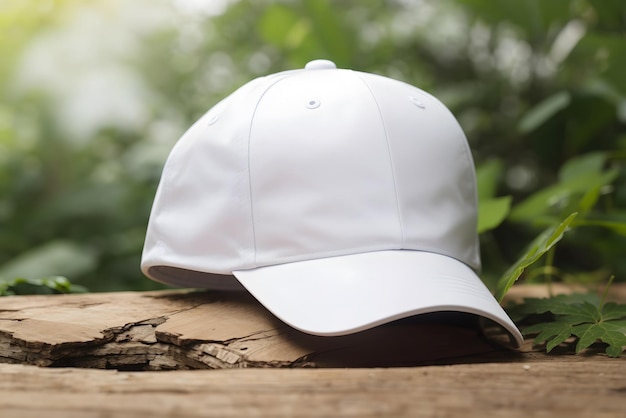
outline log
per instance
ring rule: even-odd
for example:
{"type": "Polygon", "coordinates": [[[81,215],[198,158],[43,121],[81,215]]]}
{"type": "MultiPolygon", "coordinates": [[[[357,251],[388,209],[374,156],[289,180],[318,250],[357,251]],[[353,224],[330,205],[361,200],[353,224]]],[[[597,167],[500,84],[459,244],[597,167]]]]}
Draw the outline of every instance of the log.
{"type": "MultiPolygon", "coordinates": [[[[347,337],[312,337],[285,326],[246,294],[185,291],[174,291],[4,297],[0,299],[0,417],[97,417],[304,416],[391,416],[395,417],[436,416],[527,417],[531,416],[620,417],[626,408],[626,359],[610,359],[597,348],[579,356],[557,347],[557,355],[548,355],[527,343],[518,351],[507,350],[485,339],[470,322],[401,321],[347,337]]],[[[546,287],[518,286],[509,294],[513,299],[547,295],[546,287]]],[[[626,301],[626,286],[613,286],[611,299],[626,301]]],[[[554,292],[568,292],[571,288],[555,287],[554,292]]]]}
{"type": "MultiPolygon", "coordinates": [[[[245,292],[203,292],[183,290],[179,291],[134,292],[5,297],[0,300],[0,363],[20,363],[40,366],[106,368],[129,370],[219,369],[253,367],[346,367],[407,366],[512,360],[520,356],[520,352],[509,351],[484,338],[472,322],[429,321],[427,317],[401,321],[349,336],[339,337],[316,337],[299,332],[283,324],[245,292]]],[[[541,296],[546,293],[546,286],[519,286],[510,293],[511,298],[519,299],[526,295],[541,296]]],[[[626,301],[623,286],[614,286],[612,296],[626,301]]],[[[528,356],[534,355],[528,342],[521,352],[528,356]]],[[[557,292],[569,291],[569,287],[560,287],[557,292]]]]}
{"type": "MultiPolygon", "coordinates": [[[[471,318],[453,317],[454,321],[426,316],[394,322],[365,332],[343,337],[317,337],[302,333],[282,323],[245,292],[203,292],[188,290],[3,297],[0,301],[0,363],[20,363],[40,366],[106,368],[133,370],[220,369],[259,367],[384,367],[516,360],[523,353],[526,357],[537,355],[528,342],[520,352],[507,350],[484,337],[471,318]]],[[[544,286],[519,286],[511,291],[510,298],[517,299],[528,295],[543,296],[548,289],[544,286]]],[[[626,301],[625,285],[614,286],[611,296],[626,301]]],[[[557,292],[571,291],[570,287],[556,287],[557,292]]]]}
{"type": "Polygon", "coordinates": [[[15,363],[55,367],[113,368],[120,370],[143,370],[218,369],[260,367],[333,367],[411,366],[440,363],[484,361],[488,353],[493,359],[503,355],[515,357],[518,353],[507,350],[486,339],[472,323],[457,323],[433,322],[422,318],[401,321],[349,336],[337,337],[316,337],[298,331],[282,323],[246,293],[184,291],[131,292],[88,294],[3,297],[0,311],[0,363],[15,363]]]}

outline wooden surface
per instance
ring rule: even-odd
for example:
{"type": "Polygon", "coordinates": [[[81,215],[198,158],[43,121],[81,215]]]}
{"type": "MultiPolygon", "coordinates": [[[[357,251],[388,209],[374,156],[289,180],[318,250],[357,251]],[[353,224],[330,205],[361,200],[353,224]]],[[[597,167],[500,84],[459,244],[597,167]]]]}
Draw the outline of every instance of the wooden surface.
{"type": "Polygon", "coordinates": [[[316,337],[294,330],[276,319],[247,293],[227,293],[178,291],[157,292],[5,297],[0,302],[0,362],[59,367],[113,368],[123,370],[143,370],[216,369],[262,367],[345,367],[412,366],[426,364],[483,361],[487,358],[516,355],[482,338],[478,328],[470,325],[428,320],[402,321],[368,331],[344,337],[316,337]]]}
{"type": "MultiPolygon", "coordinates": [[[[0,417],[23,417],[307,416],[573,416],[615,417],[626,416],[626,359],[608,359],[599,349],[577,356],[561,349],[560,355],[546,355],[527,344],[519,351],[506,350],[487,341],[470,323],[461,325],[428,321],[404,321],[353,336],[329,338],[307,336],[281,324],[250,297],[225,293],[169,291],[161,292],[6,297],[0,299],[0,407],[0,417]]],[[[544,288],[517,286],[510,295],[514,298],[545,293],[544,288]]],[[[626,300],[625,288],[617,286],[611,295],[616,300],[626,300]]]]}
{"type": "Polygon", "coordinates": [[[253,369],[158,372],[121,372],[110,370],[41,368],[19,365],[1,365],[0,370],[0,417],[81,417],[151,417],[250,416],[273,417],[311,416],[326,417],[344,416],[367,417],[376,416],[399,417],[431,416],[522,417],[623,417],[626,411],[626,368],[623,360],[598,361],[588,359],[571,363],[559,360],[504,363],[467,364],[410,368],[340,369],[253,369]]]}

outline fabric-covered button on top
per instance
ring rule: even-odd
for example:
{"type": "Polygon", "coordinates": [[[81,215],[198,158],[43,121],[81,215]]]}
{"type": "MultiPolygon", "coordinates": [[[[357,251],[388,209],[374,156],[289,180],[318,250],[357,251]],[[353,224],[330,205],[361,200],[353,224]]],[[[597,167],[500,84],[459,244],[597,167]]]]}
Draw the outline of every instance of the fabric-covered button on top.
{"type": "Polygon", "coordinates": [[[336,69],[337,67],[335,63],[329,60],[321,59],[317,59],[319,60],[314,60],[309,62],[305,65],[305,69],[309,70],[330,69],[336,69]]]}

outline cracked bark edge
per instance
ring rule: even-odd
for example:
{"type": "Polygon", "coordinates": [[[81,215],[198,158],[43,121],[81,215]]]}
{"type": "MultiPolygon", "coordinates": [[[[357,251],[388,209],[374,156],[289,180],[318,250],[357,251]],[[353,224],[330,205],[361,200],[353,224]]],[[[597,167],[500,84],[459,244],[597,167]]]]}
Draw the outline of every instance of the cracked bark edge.
{"type": "MultiPolygon", "coordinates": [[[[166,318],[156,318],[108,330],[114,336],[102,344],[85,346],[64,354],[46,365],[53,367],[77,367],[143,371],[195,369],[224,369],[254,367],[310,367],[314,365],[307,361],[306,357],[298,358],[293,361],[250,361],[247,357],[247,348],[242,346],[229,347],[235,343],[246,343],[250,337],[234,338],[227,342],[213,341],[202,341],[177,345],[171,342],[171,338],[157,338],[157,326],[165,322],[166,318]]],[[[274,338],[275,334],[265,338],[274,338]]]]}
{"type": "Polygon", "coordinates": [[[174,291],[68,295],[60,297],[28,296],[3,299],[4,304],[0,320],[0,362],[56,367],[61,366],[112,368],[123,370],[159,370],[256,367],[298,367],[302,362],[299,355],[292,355],[287,359],[277,360],[271,357],[264,361],[249,358],[265,343],[286,343],[278,331],[271,329],[275,323],[250,296],[191,291],[174,291]],[[126,319],[130,322],[115,326],[126,319]]]}

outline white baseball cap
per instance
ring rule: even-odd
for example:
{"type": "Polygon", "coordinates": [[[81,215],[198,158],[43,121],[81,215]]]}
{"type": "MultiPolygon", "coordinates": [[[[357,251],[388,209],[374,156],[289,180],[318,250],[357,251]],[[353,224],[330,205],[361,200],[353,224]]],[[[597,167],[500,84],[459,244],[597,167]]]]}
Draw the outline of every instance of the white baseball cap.
{"type": "Polygon", "coordinates": [[[477,201],[474,165],[466,137],[453,115],[438,99],[414,86],[382,76],[339,68],[329,60],[314,60],[302,69],[282,72],[250,81],[215,106],[197,121],[175,145],[166,162],[149,221],[141,266],[143,273],[156,281],[182,287],[247,290],[280,320],[304,332],[324,336],[345,335],[418,314],[447,311],[471,313],[498,323],[509,334],[512,346],[520,346],[524,338],[477,275],[481,265],[477,230],[477,201]]]}

